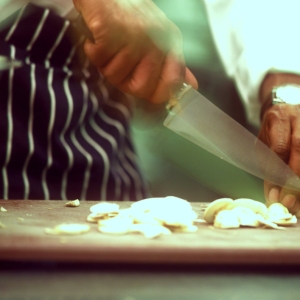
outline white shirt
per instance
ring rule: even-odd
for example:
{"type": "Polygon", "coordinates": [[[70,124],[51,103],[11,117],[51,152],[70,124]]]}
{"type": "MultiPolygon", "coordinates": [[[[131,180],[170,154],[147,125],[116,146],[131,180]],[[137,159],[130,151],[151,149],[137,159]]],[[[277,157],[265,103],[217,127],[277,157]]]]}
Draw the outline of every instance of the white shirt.
{"type": "Polygon", "coordinates": [[[71,0],[30,0],[32,1],[26,0],[1,0],[0,3],[0,22],[13,13],[28,3],[33,3],[37,5],[52,8],[55,12],[61,16],[65,16],[74,8],[73,1],[71,0]]]}
{"type": "Polygon", "coordinates": [[[227,73],[235,82],[245,106],[249,122],[255,125],[259,126],[260,122],[259,118],[260,106],[258,95],[260,85],[263,79],[268,72],[286,72],[300,74],[300,20],[299,16],[300,6],[300,0],[204,0],[207,10],[209,20],[216,45],[225,69],[227,73]]]}

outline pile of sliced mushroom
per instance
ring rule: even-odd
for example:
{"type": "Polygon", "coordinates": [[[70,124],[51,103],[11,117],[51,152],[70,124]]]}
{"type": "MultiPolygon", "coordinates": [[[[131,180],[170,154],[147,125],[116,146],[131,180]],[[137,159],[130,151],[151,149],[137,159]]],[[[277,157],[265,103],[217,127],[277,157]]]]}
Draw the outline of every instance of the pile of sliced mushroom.
{"type": "MultiPolygon", "coordinates": [[[[161,198],[150,198],[135,202],[133,202],[129,208],[121,209],[117,203],[107,202],[103,201],[90,207],[90,213],[87,217],[87,222],[97,223],[99,232],[110,234],[119,235],[130,233],[141,233],[147,238],[154,238],[163,235],[169,235],[173,232],[196,232],[199,228],[194,225],[198,217],[196,213],[189,202],[183,199],[172,196],[161,198]]],[[[221,198],[212,202],[206,207],[203,217],[206,222],[217,228],[227,229],[244,227],[284,229],[284,226],[290,226],[297,223],[297,218],[293,215],[280,203],[274,203],[268,207],[263,203],[250,199],[242,198],[234,200],[230,198],[221,198]]],[[[61,224],[52,228],[46,228],[44,232],[54,235],[66,234],[71,235],[82,234],[88,232],[91,227],[87,224],[61,224]]],[[[79,199],[65,205],[75,207],[79,205],[79,199]]]]}
{"type": "Polygon", "coordinates": [[[118,204],[105,202],[94,205],[90,208],[91,213],[87,218],[88,221],[98,223],[98,229],[100,232],[112,234],[123,234],[136,232],[142,234],[147,238],[154,238],[163,235],[169,235],[173,232],[196,232],[198,227],[194,225],[194,221],[197,219],[197,215],[193,210],[189,202],[180,198],[171,196],[163,198],[149,198],[133,203],[130,208],[122,209],[119,208],[118,204]]]}
{"type": "Polygon", "coordinates": [[[242,198],[235,200],[228,198],[221,198],[210,203],[204,211],[204,220],[208,223],[213,224],[215,228],[221,228],[226,229],[244,227],[261,227],[279,229],[285,229],[281,226],[290,226],[297,223],[297,217],[289,213],[288,209],[279,203],[273,203],[268,207],[262,203],[251,199],[242,198]]]}

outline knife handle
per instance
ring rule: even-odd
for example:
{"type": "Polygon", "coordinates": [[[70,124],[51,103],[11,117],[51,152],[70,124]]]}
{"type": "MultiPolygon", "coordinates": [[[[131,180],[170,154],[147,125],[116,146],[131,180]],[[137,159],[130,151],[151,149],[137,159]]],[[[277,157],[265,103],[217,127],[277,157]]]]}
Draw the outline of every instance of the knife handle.
{"type": "Polygon", "coordinates": [[[187,92],[192,88],[192,86],[185,83],[183,83],[181,88],[178,93],[170,98],[166,106],[167,111],[170,112],[172,109],[180,100],[186,93],[187,92]]]}

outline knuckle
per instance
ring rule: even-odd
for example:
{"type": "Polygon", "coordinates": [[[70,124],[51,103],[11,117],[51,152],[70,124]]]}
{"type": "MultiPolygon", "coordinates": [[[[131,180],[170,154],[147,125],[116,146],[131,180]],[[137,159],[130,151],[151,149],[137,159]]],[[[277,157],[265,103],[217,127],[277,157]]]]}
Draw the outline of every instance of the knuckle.
{"type": "Polygon", "coordinates": [[[145,83],[140,81],[136,81],[131,79],[130,81],[123,83],[120,84],[120,88],[125,91],[126,91],[133,96],[144,99],[149,99],[152,94],[154,89],[150,86],[145,83]]]}
{"type": "Polygon", "coordinates": [[[272,123],[270,124],[280,121],[284,121],[282,120],[286,119],[286,114],[285,114],[281,111],[283,110],[279,108],[279,105],[271,107],[268,111],[267,110],[264,116],[264,120],[269,123],[272,123]]]}
{"type": "Polygon", "coordinates": [[[278,143],[274,148],[274,152],[282,159],[286,162],[289,156],[290,152],[290,150],[287,144],[282,142],[278,143]]]}

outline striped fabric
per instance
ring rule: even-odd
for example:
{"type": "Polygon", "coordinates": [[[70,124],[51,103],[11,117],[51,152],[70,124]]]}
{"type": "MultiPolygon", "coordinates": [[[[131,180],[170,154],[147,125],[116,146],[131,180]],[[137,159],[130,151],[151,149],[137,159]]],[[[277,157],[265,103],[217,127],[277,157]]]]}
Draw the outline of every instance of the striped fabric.
{"type": "Polygon", "coordinates": [[[0,199],[38,199],[139,200],[148,196],[143,180],[137,165],[137,159],[131,142],[129,122],[131,117],[130,103],[128,99],[115,90],[113,99],[96,69],[90,65],[83,52],[84,37],[79,34],[74,25],[56,15],[47,9],[29,4],[0,24],[0,55],[21,61],[23,66],[16,68],[11,68],[0,73],[0,199]]]}

